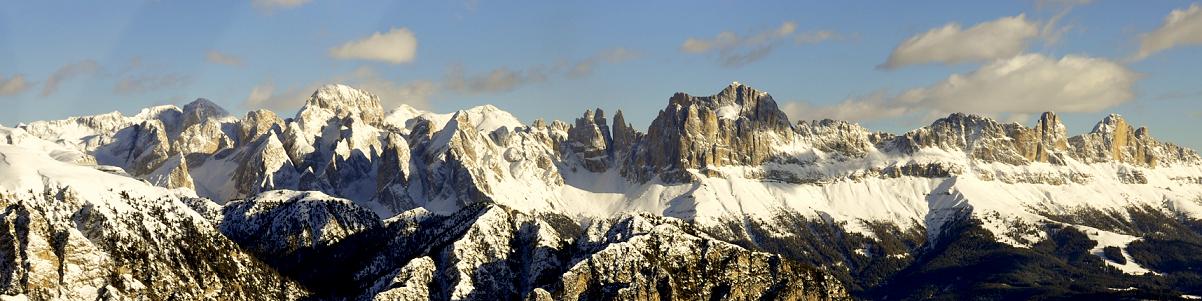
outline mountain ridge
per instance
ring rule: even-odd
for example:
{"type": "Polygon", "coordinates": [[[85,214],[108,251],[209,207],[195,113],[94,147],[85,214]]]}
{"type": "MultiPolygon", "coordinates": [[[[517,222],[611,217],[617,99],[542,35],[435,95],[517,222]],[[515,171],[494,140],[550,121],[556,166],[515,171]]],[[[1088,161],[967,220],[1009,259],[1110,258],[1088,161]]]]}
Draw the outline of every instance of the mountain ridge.
{"type": "MultiPolygon", "coordinates": [[[[836,299],[892,296],[931,297],[923,283],[891,282],[899,275],[932,273],[925,269],[971,239],[985,239],[995,254],[1010,254],[1036,265],[1034,275],[1053,265],[1106,277],[1079,279],[1100,284],[1093,289],[1050,280],[1061,294],[1107,293],[1105,285],[1128,283],[1146,291],[1130,293],[1147,297],[1202,293],[1202,287],[1154,280],[1164,268],[1146,246],[1202,241],[1192,225],[1202,225],[1202,160],[1195,151],[1153,138],[1148,129],[1131,126],[1120,115],[1107,115],[1090,132],[1070,137],[1056,113],[1044,113],[1031,127],[958,112],[902,134],[874,132],[852,122],[828,120],[790,122],[769,94],[735,82],[710,97],[675,93],[644,133],[631,127],[620,109],[608,119],[603,109],[588,110],[573,122],[535,120],[528,125],[490,104],[443,115],[402,106],[386,112],[374,94],[343,85],[324,85],[312,94],[292,119],[261,109],[236,118],[203,98],[183,107],[151,107],[132,117],[114,113],[0,128],[1,142],[48,155],[54,159],[202,196],[188,205],[231,241],[319,297],[368,299],[417,294],[439,300],[491,296],[533,299],[678,296],[765,296],[792,291],[800,298],[836,299]],[[818,274],[770,273],[776,284],[750,283],[736,291],[727,274],[704,273],[708,254],[683,251],[688,244],[720,246],[712,256],[742,260],[787,261],[790,268],[772,271],[814,271],[818,274]],[[648,265],[669,269],[659,258],[671,258],[692,272],[723,280],[695,288],[658,272],[607,275],[615,266],[648,265]],[[650,218],[665,231],[644,231],[598,242],[587,233],[615,231],[635,216],[650,218]],[[328,286],[294,268],[311,264],[345,279],[328,286]],[[606,248],[649,251],[624,261],[597,252],[606,248]],[[518,224],[480,218],[479,212],[526,221],[518,224]],[[1088,260],[1047,262],[1063,251],[1088,260]],[[445,240],[430,240],[414,233],[454,233],[445,240]],[[333,268],[315,263],[330,260],[347,263],[333,268]],[[770,289],[774,284],[794,288],[782,291],[770,289]],[[630,235],[642,237],[632,249],[630,235]],[[686,242],[679,248],[654,248],[686,242]]],[[[1041,292],[1016,288],[990,292],[1034,297],[1041,292]]],[[[970,295],[981,290],[969,283],[949,293],[970,295]]],[[[1202,275],[1174,273],[1175,280],[1202,275]]]]}

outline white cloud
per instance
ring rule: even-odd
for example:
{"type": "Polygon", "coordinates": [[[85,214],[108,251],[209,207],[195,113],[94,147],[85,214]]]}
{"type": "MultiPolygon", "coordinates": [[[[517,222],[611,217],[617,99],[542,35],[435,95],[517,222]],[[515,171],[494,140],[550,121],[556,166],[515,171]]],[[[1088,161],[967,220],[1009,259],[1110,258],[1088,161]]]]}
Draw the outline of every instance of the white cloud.
{"type": "Polygon", "coordinates": [[[239,67],[243,64],[241,59],[239,57],[229,54],[223,53],[215,50],[211,50],[206,53],[206,61],[212,63],[233,66],[239,67]]]}
{"type": "Polygon", "coordinates": [[[29,88],[29,84],[24,76],[20,74],[16,74],[6,78],[2,75],[0,75],[0,96],[14,95],[23,92],[29,88]]]}
{"type": "Polygon", "coordinates": [[[782,42],[791,38],[798,44],[812,44],[835,38],[835,33],[828,31],[821,31],[797,33],[797,23],[788,21],[773,29],[759,32],[746,36],[742,36],[736,33],[728,31],[722,32],[711,38],[700,38],[690,37],[682,43],[680,50],[685,53],[700,54],[716,52],[718,56],[718,62],[724,67],[738,67],[758,60],[768,55],[782,42]]]}
{"type": "Polygon", "coordinates": [[[415,58],[417,47],[417,39],[411,31],[403,27],[391,29],[383,33],[377,32],[366,38],[349,42],[329,50],[330,56],[337,59],[352,59],[382,61],[393,64],[397,64],[410,62],[415,58]]]}
{"type": "Polygon", "coordinates": [[[1132,58],[1137,60],[1143,59],[1155,53],[1178,46],[1202,44],[1202,7],[1195,3],[1188,8],[1173,10],[1165,19],[1162,25],[1154,31],[1141,35],[1140,47],[1138,52],[1132,58]]]}
{"type": "Polygon", "coordinates": [[[41,93],[42,96],[48,96],[56,92],[60,83],[67,80],[83,75],[94,74],[100,70],[100,65],[93,60],[85,60],[79,62],[65,65],[61,67],[49,76],[44,84],[41,93]]]}
{"type": "Polygon", "coordinates": [[[1023,14],[1011,17],[1005,17],[995,20],[978,24],[964,30],[959,23],[951,23],[908,38],[895,48],[885,63],[879,66],[880,68],[891,69],[917,64],[934,63],[953,64],[976,61],[986,61],[1014,57],[1026,49],[1030,40],[1040,34],[1041,30],[1036,23],[1028,21],[1023,14]]]}
{"type": "Polygon", "coordinates": [[[276,9],[281,9],[294,8],[308,3],[311,0],[252,0],[252,5],[257,8],[264,11],[270,11],[276,9]]]}
{"type": "Polygon", "coordinates": [[[865,97],[852,98],[833,105],[817,105],[807,102],[785,102],[781,108],[794,120],[836,119],[840,120],[865,121],[906,116],[925,116],[929,118],[954,112],[961,112],[1003,117],[1008,120],[1027,120],[1034,114],[1047,111],[1068,112],[1097,112],[1126,102],[1134,98],[1133,85],[1142,76],[1118,63],[1103,59],[1069,55],[1057,60],[1037,54],[1028,54],[1006,59],[995,60],[968,74],[954,74],[935,84],[891,96],[878,92],[865,97]]]}
{"type": "Polygon", "coordinates": [[[1115,62],[1103,59],[1070,55],[1057,60],[1037,54],[1028,54],[995,61],[967,74],[954,74],[942,81],[927,87],[910,90],[897,97],[897,105],[915,105],[942,112],[1003,113],[1037,113],[1045,111],[1074,112],[1096,112],[1131,100],[1135,96],[1131,86],[1142,76],[1115,62]]]}

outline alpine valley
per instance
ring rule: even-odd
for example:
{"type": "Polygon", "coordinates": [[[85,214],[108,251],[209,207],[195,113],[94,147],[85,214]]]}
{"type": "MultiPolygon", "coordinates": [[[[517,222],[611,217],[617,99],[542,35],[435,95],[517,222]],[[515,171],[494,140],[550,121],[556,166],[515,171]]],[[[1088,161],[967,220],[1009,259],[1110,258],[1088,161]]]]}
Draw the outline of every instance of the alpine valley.
{"type": "Polygon", "coordinates": [[[873,132],[853,123],[833,120],[791,122],[769,94],[735,82],[712,96],[672,95],[645,132],[631,127],[620,111],[589,110],[572,122],[521,121],[494,106],[481,106],[442,115],[404,106],[386,111],[376,95],[344,85],[324,85],[292,116],[259,109],[236,117],[204,98],[185,105],[150,107],[132,116],[114,113],[0,127],[0,294],[3,299],[58,300],[682,300],[1135,299],[1190,299],[1202,294],[1202,158],[1195,151],[1154,139],[1152,130],[1131,125],[1119,115],[1107,115],[1086,133],[1072,137],[1055,113],[1044,113],[1031,127],[958,112],[906,133],[873,132]]]}

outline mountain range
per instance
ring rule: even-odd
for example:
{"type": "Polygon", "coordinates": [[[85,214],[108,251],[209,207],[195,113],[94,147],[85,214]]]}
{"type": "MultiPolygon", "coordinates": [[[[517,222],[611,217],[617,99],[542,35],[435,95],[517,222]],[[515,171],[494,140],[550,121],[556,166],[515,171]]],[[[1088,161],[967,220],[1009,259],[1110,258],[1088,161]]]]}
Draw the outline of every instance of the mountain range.
{"type": "Polygon", "coordinates": [[[478,300],[624,300],[1067,299],[1195,299],[1202,294],[1202,157],[1193,150],[1155,139],[1150,129],[1130,125],[1121,115],[1107,115],[1087,133],[1071,137],[1057,115],[1047,111],[1031,127],[958,112],[906,133],[874,132],[854,123],[834,120],[791,121],[768,93],[735,82],[711,96],[672,95],[645,132],[631,126],[620,111],[589,110],[572,122],[536,120],[528,124],[488,104],[443,115],[405,106],[386,111],[377,95],[345,85],[322,85],[292,117],[258,109],[237,117],[205,98],[182,106],[156,106],[128,117],[120,112],[0,127],[0,293],[8,298],[91,300],[478,300]]]}

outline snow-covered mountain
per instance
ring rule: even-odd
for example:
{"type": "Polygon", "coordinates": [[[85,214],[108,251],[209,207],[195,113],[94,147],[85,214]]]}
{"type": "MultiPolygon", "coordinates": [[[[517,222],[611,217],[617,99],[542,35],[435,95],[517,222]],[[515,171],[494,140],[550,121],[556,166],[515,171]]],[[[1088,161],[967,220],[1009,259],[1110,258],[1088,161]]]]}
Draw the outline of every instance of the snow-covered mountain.
{"type": "Polygon", "coordinates": [[[344,85],[326,85],[315,91],[293,118],[258,109],[238,118],[203,98],[182,107],[150,107],[133,116],[111,113],[0,128],[4,168],[0,173],[6,251],[0,293],[38,298],[87,298],[107,294],[163,299],[172,294],[191,298],[244,299],[257,292],[272,292],[264,298],[377,299],[752,299],[924,299],[936,297],[992,296],[1002,298],[1103,295],[1150,298],[1202,295],[1202,249],[1202,158],[1194,151],[1154,139],[1149,128],[1135,128],[1118,115],[1107,116],[1086,134],[1072,136],[1054,113],[1046,113],[1031,127],[958,112],[907,133],[872,132],[856,124],[831,120],[790,122],[769,94],[735,82],[712,96],[673,95],[645,132],[632,128],[618,110],[610,123],[603,109],[590,110],[572,122],[537,120],[528,124],[491,105],[441,115],[403,106],[386,113],[376,95],[344,85]],[[62,276],[51,282],[29,282],[32,267],[74,256],[127,263],[76,266],[107,271],[88,278],[62,276]],[[45,254],[29,247],[34,240],[53,246],[74,236],[89,248],[50,248],[45,254]],[[180,262],[176,254],[185,254],[190,274],[159,268],[180,262]],[[136,243],[102,243],[111,236],[129,237],[136,243]],[[180,236],[204,238],[173,246],[180,236]],[[109,223],[88,223],[101,211],[109,223]]]}

